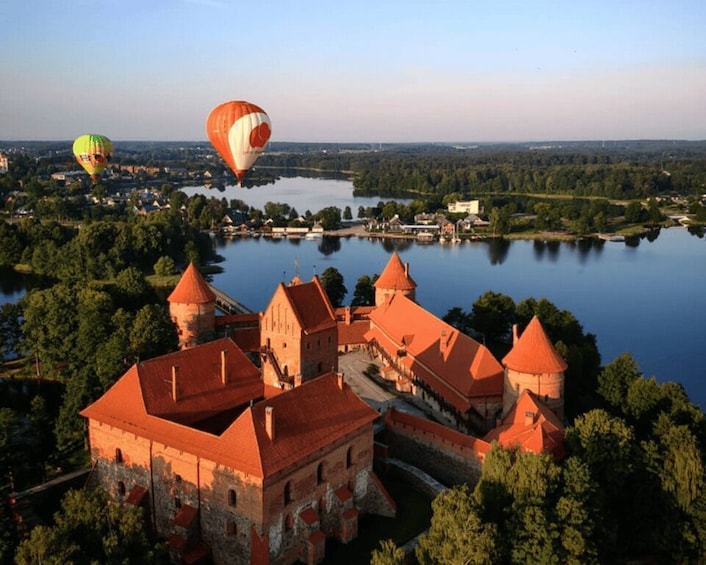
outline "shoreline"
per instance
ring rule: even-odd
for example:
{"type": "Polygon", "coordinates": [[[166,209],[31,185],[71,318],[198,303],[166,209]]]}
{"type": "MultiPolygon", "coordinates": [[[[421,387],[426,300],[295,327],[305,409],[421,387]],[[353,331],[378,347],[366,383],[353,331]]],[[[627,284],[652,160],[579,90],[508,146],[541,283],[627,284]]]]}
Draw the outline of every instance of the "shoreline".
{"type": "MultiPolygon", "coordinates": [[[[527,232],[494,236],[490,234],[476,234],[471,237],[462,237],[460,242],[469,241],[480,241],[497,239],[516,240],[575,241],[585,239],[596,239],[610,242],[614,238],[641,237],[649,233],[650,229],[645,227],[620,233],[593,233],[580,236],[563,232],[527,232]]],[[[323,235],[334,237],[386,238],[395,239],[405,239],[418,241],[417,237],[413,234],[382,232],[371,232],[366,230],[363,223],[334,230],[323,231],[323,235]]],[[[661,225],[652,229],[676,227],[685,227],[677,225],[673,226],[661,225]]],[[[439,238],[428,241],[430,243],[439,243],[439,238]]]]}

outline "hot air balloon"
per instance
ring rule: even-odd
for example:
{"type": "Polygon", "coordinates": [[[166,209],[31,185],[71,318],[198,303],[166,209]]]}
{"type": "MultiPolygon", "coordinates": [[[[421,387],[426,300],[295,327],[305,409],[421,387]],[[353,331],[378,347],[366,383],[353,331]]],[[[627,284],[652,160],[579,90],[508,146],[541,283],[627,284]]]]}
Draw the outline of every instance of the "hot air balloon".
{"type": "Polygon", "coordinates": [[[86,134],[78,137],[73,144],[73,152],[77,161],[86,171],[91,177],[95,183],[106,166],[110,160],[113,149],[112,142],[106,137],[102,135],[92,134],[86,134]]]}
{"type": "Polygon", "coordinates": [[[241,186],[245,174],[252,166],[262,152],[271,135],[271,123],[267,114],[259,107],[254,104],[244,101],[230,101],[219,105],[212,110],[206,119],[206,130],[212,145],[233,171],[241,186]]]}

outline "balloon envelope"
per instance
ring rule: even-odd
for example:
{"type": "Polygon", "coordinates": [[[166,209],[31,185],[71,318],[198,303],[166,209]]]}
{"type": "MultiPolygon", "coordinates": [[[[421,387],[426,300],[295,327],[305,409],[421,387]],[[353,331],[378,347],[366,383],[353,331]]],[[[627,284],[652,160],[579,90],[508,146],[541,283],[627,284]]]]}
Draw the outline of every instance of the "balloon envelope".
{"type": "Polygon", "coordinates": [[[94,134],[85,134],[77,138],[73,144],[73,152],[77,161],[95,181],[106,167],[111,157],[113,149],[112,142],[105,136],[94,134]]]}
{"type": "Polygon", "coordinates": [[[213,146],[233,171],[236,176],[241,183],[245,174],[252,166],[263,151],[271,135],[271,123],[267,114],[259,107],[254,104],[244,101],[228,101],[214,108],[208,116],[206,123],[207,134],[213,146]]]}

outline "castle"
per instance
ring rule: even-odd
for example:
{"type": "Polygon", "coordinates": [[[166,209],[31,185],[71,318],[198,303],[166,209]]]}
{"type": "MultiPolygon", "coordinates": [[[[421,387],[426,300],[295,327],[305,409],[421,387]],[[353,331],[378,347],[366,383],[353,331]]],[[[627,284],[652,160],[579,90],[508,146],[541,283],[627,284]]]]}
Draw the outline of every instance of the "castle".
{"type": "Polygon", "coordinates": [[[450,480],[472,480],[465,468],[477,471],[491,442],[561,456],[563,433],[563,377],[566,365],[547,337],[538,319],[533,319],[500,364],[485,347],[424,310],[414,301],[416,284],[395,252],[375,284],[375,307],[333,309],[318,278],[278,285],[265,311],[254,315],[217,316],[214,293],[192,264],[187,268],[168,300],[172,317],[179,331],[180,351],[135,364],[99,399],[80,413],[87,419],[93,468],[90,481],[105,488],[118,501],[143,507],[151,529],[168,541],[173,561],[257,564],[319,563],[324,557],[327,538],[347,543],[357,536],[358,519],[364,512],[395,516],[395,504],[373,471],[375,423],[381,416],[354,393],[338,369],[338,352],[366,348],[382,365],[381,376],[425,405],[437,422],[390,410],[381,418],[391,437],[390,445],[402,455],[431,451],[459,462],[463,470],[450,480]],[[469,436],[469,430],[481,430],[483,437],[469,436]]]}

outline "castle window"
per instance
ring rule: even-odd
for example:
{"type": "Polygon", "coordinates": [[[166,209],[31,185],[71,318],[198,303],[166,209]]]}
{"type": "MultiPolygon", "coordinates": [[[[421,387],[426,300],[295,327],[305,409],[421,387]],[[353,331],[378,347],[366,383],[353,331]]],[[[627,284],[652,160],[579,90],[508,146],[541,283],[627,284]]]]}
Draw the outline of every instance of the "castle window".
{"type": "Polygon", "coordinates": [[[175,507],[177,510],[181,508],[182,504],[181,500],[178,496],[174,498],[174,501],[175,507]]]}
{"type": "Polygon", "coordinates": [[[352,454],[353,448],[349,447],[346,454],[346,468],[350,468],[352,466],[353,462],[353,452],[352,454]]]}
{"type": "Polygon", "coordinates": [[[229,489],[228,494],[228,502],[229,506],[235,507],[237,503],[236,491],[233,489],[229,489]]]}
{"type": "Polygon", "coordinates": [[[123,462],[123,457],[122,452],[120,448],[116,448],[115,453],[115,463],[120,464],[124,463],[123,462]]]}
{"type": "Polygon", "coordinates": [[[331,344],[331,336],[328,336],[328,344],[331,344]]]}
{"type": "Polygon", "coordinates": [[[284,502],[285,506],[291,503],[293,499],[292,494],[292,485],[290,480],[289,482],[287,482],[284,488],[284,502]]]}
{"type": "Polygon", "coordinates": [[[175,477],[175,481],[176,483],[180,483],[182,482],[182,478],[180,474],[176,474],[175,477]]]}
{"type": "Polygon", "coordinates": [[[125,485],[123,481],[119,481],[118,484],[118,492],[121,497],[124,496],[125,496],[126,490],[126,489],[125,485]]]}
{"type": "Polygon", "coordinates": [[[324,482],[325,478],[325,467],[323,462],[322,462],[318,465],[317,470],[317,484],[320,485],[324,482]]]}
{"type": "Polygon", "coordinates": [[[237,525],[235,521],[233,520],[228,520],[226,526],[226,534],[229,536],[236,536],[237,534],[237,525]]]}
{"type": "Polygon", "coordinates": [[[282,345],[283,349],[286,349],[287,347],[287,343],[285,342],[284,341],[282,345]]]}

